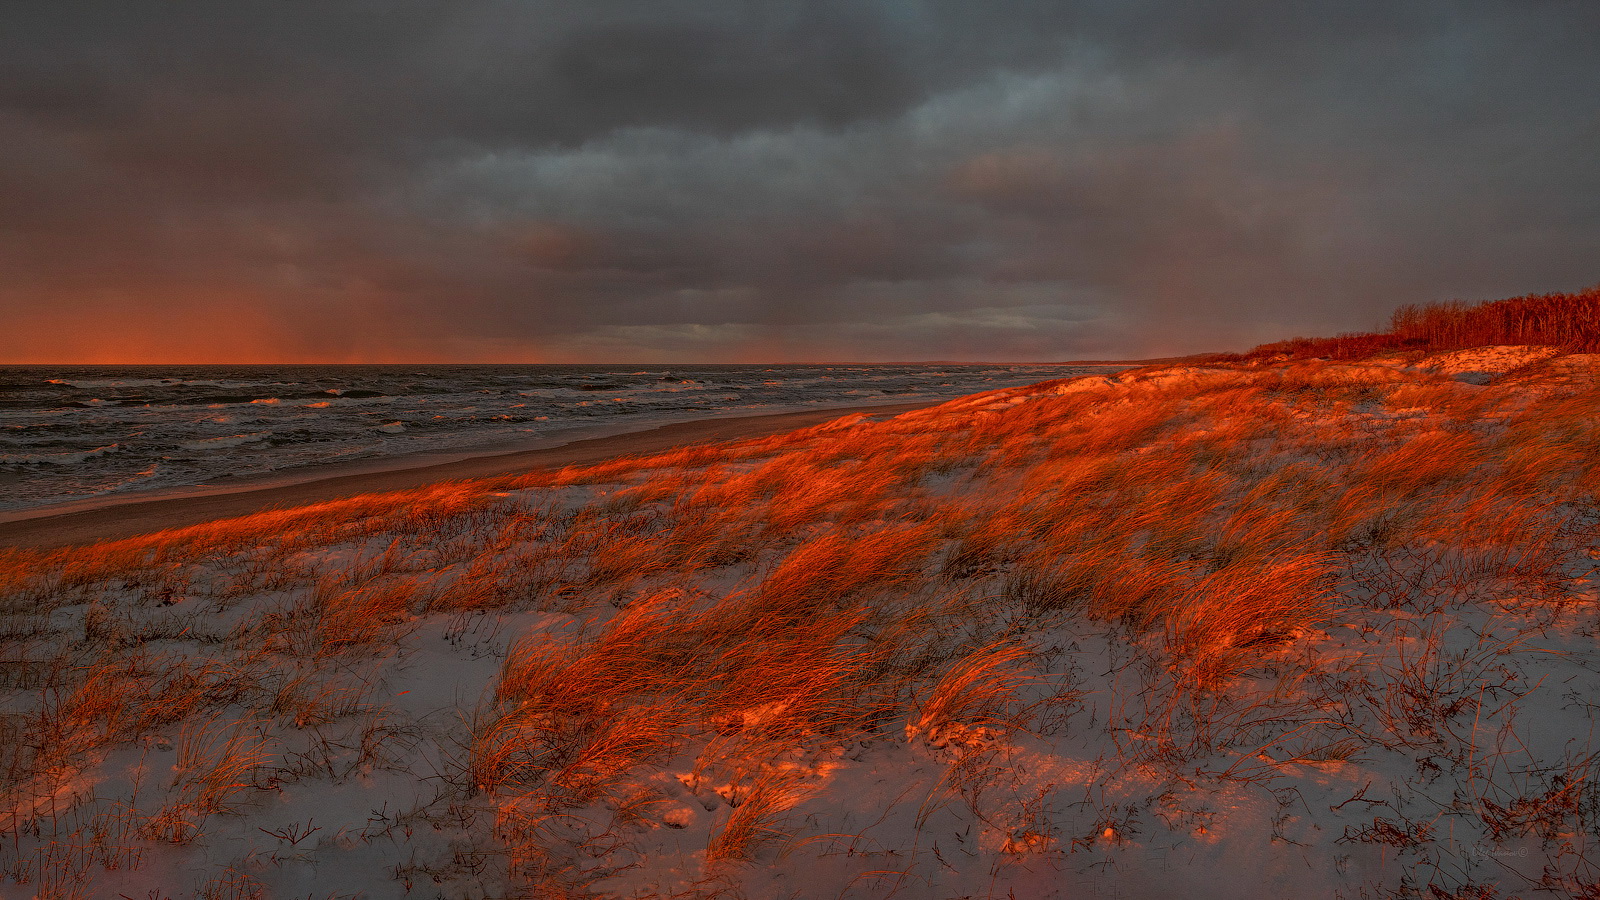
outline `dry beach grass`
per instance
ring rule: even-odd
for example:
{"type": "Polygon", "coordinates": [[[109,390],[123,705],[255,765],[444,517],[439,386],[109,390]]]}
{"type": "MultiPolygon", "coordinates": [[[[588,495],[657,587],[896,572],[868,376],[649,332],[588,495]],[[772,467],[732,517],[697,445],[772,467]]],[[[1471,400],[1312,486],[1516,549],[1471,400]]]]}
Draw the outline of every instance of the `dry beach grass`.
{"type": "Polygon", "coordinates": [[[1600,670],[1594,566],[1600,529],[1600,383],[1589,357],[1504,347],[1470,354],[1403,350],[1361,361],[1262,359],[1138,370],[982,394],[877,422],[855,415],[796,432],[584,466],[356,497],[90,546],[0,556],[0,893],[49,897],[325,897],[1600,896],[1600,800],[1593,735],[1600,670]]]}

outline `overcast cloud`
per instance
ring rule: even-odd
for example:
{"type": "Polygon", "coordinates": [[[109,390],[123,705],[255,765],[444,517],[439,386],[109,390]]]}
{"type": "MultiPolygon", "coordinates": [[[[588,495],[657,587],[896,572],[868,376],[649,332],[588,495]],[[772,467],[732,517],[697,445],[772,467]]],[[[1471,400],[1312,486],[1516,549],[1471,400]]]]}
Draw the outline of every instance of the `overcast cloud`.
{"type": "Polygon", "coordinates": [[[882,0],[875,2],[443,0],[436,2],[12,2],[0,15],[0,362],[246,360],[722,361],[1106,358],[1239,348],[1283,336],[1379,327],[1397,304],[1577,289],[1600,281],[1600,7],[1592,1],[1251,3],[882,0]]]}

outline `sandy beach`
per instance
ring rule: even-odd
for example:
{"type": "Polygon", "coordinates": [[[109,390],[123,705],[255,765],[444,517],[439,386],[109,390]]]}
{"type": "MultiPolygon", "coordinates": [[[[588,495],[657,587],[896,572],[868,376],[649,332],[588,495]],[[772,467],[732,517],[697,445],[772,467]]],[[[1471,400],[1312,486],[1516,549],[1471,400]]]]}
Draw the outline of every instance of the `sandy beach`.
{"type": "Polygon", "coordinates": [[[369,493],[403,490],[440,482],[520,473],[541,468],[587,465],[620,457],[647,454],[682,446],[740,440],[791,431],[859,412],[878,418],[928,406],[930,402],[819,409],[749,416],[715,417],[668,424],[648,429],[577,440],[556,446],[514,451],[490,451],[446,462],[429,462],[430,457],[387,459],[378,464],[312,468],[273,476],[175,491],[125,496],[109,496],[13,513],[0,513],[0,547],[41,549],[125,538],[162,530],[369,493]]]}
{"type": "Polygon", "coordinates": [[[1600,900],[1600,0],[1385,3],[752,2],[20,3],[0,22],[0,900],[1600,900]]]}
{"type": "Polygon", "coordinates": [[[1600,677],[1593,644],[1600,627],[1599,358],[1522,346],[1354,359],[1268,359],[1156,367],[995,390],[920,409],[873,407],[821,429],[848,409],[696,422],[539,450],[211,496],[150,501],[12,523],[0,555],[0,897],[427,898],[973,898],[1498,897],[1533,886],[1554,896],[1594,896],[1600,885],[1600,677]],[[194,527],[85,546],[30,549],[182,523],[194,527]]]}

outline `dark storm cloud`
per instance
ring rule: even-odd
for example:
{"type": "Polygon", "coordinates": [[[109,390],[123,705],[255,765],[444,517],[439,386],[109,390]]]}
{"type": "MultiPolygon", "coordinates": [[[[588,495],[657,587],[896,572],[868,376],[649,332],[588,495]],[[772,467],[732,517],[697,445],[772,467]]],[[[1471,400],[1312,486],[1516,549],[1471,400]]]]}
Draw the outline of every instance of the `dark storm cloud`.
{"type": "Polygon", "coordinates": [[[440,2],[10,3],[0,13],[0,311],[18,327],[0,359],[141,355],[378,358],[586,357],[1041,358],[1235,347],[1289,333],[1371,327],[1398,303],[1576,288],[1595,281],[1600,232],[1600,7],[1588,2],[1227,4],[901,0],[876,2],[440,2]]]}

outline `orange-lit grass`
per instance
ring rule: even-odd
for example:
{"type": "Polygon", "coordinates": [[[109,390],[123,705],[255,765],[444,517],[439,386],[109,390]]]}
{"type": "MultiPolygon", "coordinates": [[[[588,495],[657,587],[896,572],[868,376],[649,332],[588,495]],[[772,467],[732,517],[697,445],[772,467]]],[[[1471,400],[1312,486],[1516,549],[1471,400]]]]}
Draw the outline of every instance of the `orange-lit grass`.
{"type": "Polygon", "coordinates": [[[863,535],[855,557],[838,540],[816,539],[795,550],[764,579],[759,589],[707,602],[671,590],[637,600],[608,623],[590,642],[520,641],[506,659],[491,709],[481,718],[472,753],[472,778],[479,789],[499,798],[501,821],[521,821],[513,831],[526,843],[536,807],[551,815],[608,797],[613,804],[637,792],[637,770],[699,743],[695,775],[728,780],[744,799],[707,849],[708,860],[740,858],[777,833],[776,817],[800,796],[798,782],[765,766],[776,754],[845,740],[883,726],[899,698],[900,678],[883,684],[888,646],[864,643],[858,632],[872,617],[861,601],[906,579],[917,563],[900,555],[905,542],[932,542],[930,529],[901,528],[863,535]]]}
{"type": "Polygon", "coordinates": [[[252,774],[268,757],[259,736],[251,733],[250,722],[242,719],[224,727],[216,717],[191,721],[180,733],[176,746],[177,755],[171,787],[174,796],[141,825],[141,833],[152,840],[180,844],[189,843],[201,834],[208,818],[232,810],[237,798],[250,784],[252,774]]]}
{"type": "Polygon", "coordinates": [[[673,590],[640,599],[616,616],[588,646],[532,640],[515,643],[505,661],[494,699],[496,710],[486,718],[474,767],[476,783],[484,789],[562,770],[591,737],[585,733],[616,711],[637,719],[643,702],[664,703],[689,717],[679,724],[744,732],[757,717],[762,730],[839,731],[861,726],[850,723],[873,710],[859,707],[862,674],[873,666],[873,653],[850,647],[846,635],[864,620],[859,599],[908,579],[915,563],[914,542],[932,543],[928,528],[882,530],[849,544],[826,536],[799,547],[769,574],[758,591],[736,594],[705,606],[673,590]]]}
{"type": "Polygon", "coordinates": [[[329,656],[355,649],[367,649],[392,641],[396,627],[408,620],[410,611],[415,606],[426,606],[428,601],[416,599],[426,586],[411,578],[375,579],[358,586],[348,586],[335,581],[323,581],[312,593],[311,602],[315,610],[315,623],[312,638],[317,656],[329,656]]]}
{"type": "Polygon", "coordinates": [[[1013,641],[1001,640],[980,647],[960,657],[943,672],[920,699],[906,733],[927,735],[931,740],[943,740],[954,730],[1015,727],[1015,717],[1000,715],[1003,708],[1015,698],[1018,687],[1029,678],[1019,671],[1029,654],[1027,648],[1013,641]]]}
{"type": "Polygon", "coordinates": [[[55,795],[101,750],[136,740],[156,730],[241,701],[259,690],[253,673],[217,660],[192,663],[171,654],[136,653],[84,666],[74,666],[63,656],[44,677],[36,707],[12,722],[14,744],[6,755],[4,806],[0,813],[0,833],[20,827],[38,813],[41,803],[53,803],[55,795]]]}
{"type": "Polygon", "coordinates": [[[1365,455],[1350,474],[1350,480],[1385,494],[1418,498],[1478,480],[1485,459],[1479,438],[1472,433],[1435,429],[1407,433],[1396,446],[1365,455]]]}
{"type": "MultiPolygon", "coordinates": [[[[730,783],[744,799],[707,846],[708,860],[748,858],[785,829],[782,816],[808,789],[769,761],[861,739],[1028,725],[1010,700],[1028,683],[1031,657],[1013,632],[1068,614],[1108,624],[1162,673],[1173,693],[1150,703],[1170,759],[1233,746],[1211,736],[1180,752],[1183,717],[1224,708],[1192,698],[1227,695],[1297,635],[1344,614],[1335,585],[1362,580],[1395,609],[1475,585],[1525,585],[1555,578],[1551,552],[1573,536],[1568,507],[1596,501],[1596,398],[1580,387],[1464,389],[1431,377],[1307,363],[1167,378],[1154,371],[1107,391],[981,399],[878,424],[858,420],[730,447],[702,448],[586,468],[330,503],[86,549],[0,556],[4,610],[83,604],[82,644],[119,655],[107,668],[51,677],[35,719],[5,718],[5,733],[33,748],[7,763],[22,773],[90,762],[94,751],[237,704],[284,725],[306,728],[350,713],[339,686],[317,672],[317,662],[375,654],[423,616],[555,608],[588,623],[580,630],[516,641],[470,731],[464,781],[493,812],[513,871],[555,872],[560,841],[617,842],[655,800],[642,775],[689,753],[695,773],[730,783]],[[288,593],[259,625],[231,633],[233,665],[269,672],[252,693],[217,668],[198,696],[156,678],[137,657],[156,634],[120,611],[118,596],[149,607],[169,593],[235,604],[262,592],[288,593]],[[206,581],[207,564],[230,574],[206,581]]],[[[184,836],[204,790],[183,788],[164,834],[184,836]]],[[[45,626],[19,621],[4,647],[35,647],[45,626]]]]}
{"type": "Polygon", "coordinates": [[[705,855],[707,862],[714,864],[727,861],[749,859],[762,845],[783,839],[788,836],[779,823],[783,813],[795,806],[813,791],[798,774],[791,771],[768,771],[761,774],[744,792],[740,802],[721,829],[713,835],[706,848],[705,855]]]}
{"type": "Polygon", "coordinates": [[[1298,631],[1321,624],[1333,617],[1330,604],[1332,564],[1323,554],[1284,554],[1273,557],[1245,558],[1205,575],[1165,619],[1167,649],[1187,680],[1200,690],[1220,688],[1241,672],[1258,664],[1262,654],[1292,639],[1298,631]]]}

